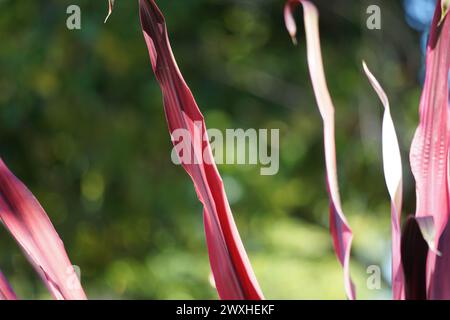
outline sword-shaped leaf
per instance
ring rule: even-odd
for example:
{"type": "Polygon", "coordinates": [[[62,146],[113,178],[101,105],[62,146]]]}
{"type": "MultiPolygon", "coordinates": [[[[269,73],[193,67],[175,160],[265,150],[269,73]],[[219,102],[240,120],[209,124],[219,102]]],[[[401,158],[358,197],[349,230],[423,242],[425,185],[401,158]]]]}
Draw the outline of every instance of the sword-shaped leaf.
{"type": "Polygon", "coordinates": [[[349,270],[352,233],[342,209],[339,192],[336,163],[334,109],[334,107],[328,89],[323,66],[320,42],[318,19],[318,12],[315,6],[311,2],[302,0],[289,0],[285,6],[284,14],[286,26],[288,31],[295,43],[296,29],[296,24],[292,14],[295,7],[301,4],[303,8],[307,48],[307,57],[310,75],[318,107],[323,120],[324,134],[324,143],[327,178],[327,184],[330,201],[330,211],[329,216],[331,233],[336,254],[344,270],[344,283],[347,296],[350,299],[355,299],[355,290],[351,279],[349,270]]]}
{"type": "Polygon", "coordinates": [[[363,68],[372,86],[378,95],[385,109],[382,127],[382,139],[383,161],[384,174],[386,183],[391,200],[391,223],[392,245],[392,284],[393,300],[399,300],[404,299],[404,276],[401,261],[401,226],[402,194],[402,166],[400,150],[397,135],[390,111],[390,107],[388,97],[379,83],[368,68],[365,62],[363,62],[363,68]]]}
{"type": "Polygon", "coordinates": [[[142,29],[150,56],[153,70],[162,90],[165,114],[172,140],[176,148],[181,146],[192,155],[187,161],[181,160],[182,165],[192,179],[198,196],[204,207],[203,217],[210,262],[217,290],[221,299],[262,299],[263,296],[244,248],[232,215],[221,178],[214,161],[208,139],[196,139],[197,132],[206,133],[206,128],[203,116],[199,109],[191,92],[184,80],[174,58],[168,37],[165,20],[163,15],[153,0],[139,0],[142,29]],[[189,131],[190,139],[177,141],[176,134],[177,130],[189,131]]]}
{"type": "Polygon", "coordinates": [[[43,281],[55,299],[85,299],[86,297],[77,276],[64,248],[63,244],[47,215],[37,200],[27,188],[7,167],[4,162],[0,159],[0,219],[11,234],[19,244],[30,262],[41,277],[43,281]]]}
{"type": "Polygon", "coordinates": [[[422,221],[422,230],[428,230],[424,236],[431,248],[427,263],[427,278],[428,298],[435,299],[450,299],[450,272],[448,272],[450,265],[450,231],[444,232],[448,226],[449,206],[448,168],[450,135],[449,134],[448,78],[450,63],[450,20],[448,15],[441,12],[443,2],[438,2],[432,24],[426,55],[426,70],[425,81],[420,103],[419,117],[420,121],[411,146],[410,158],[412,170],[416,183],[416,195],[417,199],[416,212],[416,217],[422,221]],[[442,254],[441,258],[435,251],[436,246],[442,254]],[[423,222],[427,222],[425,226],[423,222]]]}

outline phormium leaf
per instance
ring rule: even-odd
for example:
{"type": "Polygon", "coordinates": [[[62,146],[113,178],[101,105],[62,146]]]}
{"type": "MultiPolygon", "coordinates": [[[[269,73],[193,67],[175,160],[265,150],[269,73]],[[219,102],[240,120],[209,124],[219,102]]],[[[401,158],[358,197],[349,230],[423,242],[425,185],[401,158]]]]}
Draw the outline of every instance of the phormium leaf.
{"type": "Polygon", "coordinates": [[[343,267],[344,273],[344,283],[347,296],[350,299],[355,299],[355,290],[350,275],[349,265],[352,237],[352,233],[342,209],[341,204],[338,185],[336,162],[335,137],[334,108],[328,89],[326,82],[321,53],[318,20],[318,12],[315,6],[311,2],[302,0],[290,0],[285,4],[284,16],[287,29],[293,40],[295,39],[296,31],[296,25],[293,15],[293,11],[300,3],[303,7],[307,47],[307,57],[310,75],[318,107],[323,120],[324,134],[324,143],[327,179],[327,185],[330,201],[330,210],[329,214],[330,224],[330,228],[333,239],[333,243],[337,257],[343,267]]]}
{"type": "Polygon", "coordinates": [[[434,221],[433,229],[435,233],[434,239],[429,238],[429,235],[424,235],[431,249],[438,248],[442,253],[442,257],[438,257],[434,251],[430,249],[427,265],[427,277],[428,299],[450,299],[450,238],[441,238],[448,223],[449,209],[448,165],[449,161],[449,142],[450,144],[448,101],[449,97],[448,86],[448,78],[450,63],[450,20],[448,14],[444,16],[442,23],[438,23],[442,17],[441,8],[442,3],[438,2],[432,24],[426,55],[426,70],[425,81],[420,103],[420,121],[411,146],[410,158],[412,170],[416,183],[416,193],[417,199],[416,218],[433,217],[426,221],[434,221]]]}
{"type": "Polygon", "coordinates": [[[0,158],[0,219],[21,247],[30,262],[40,276],[54,298],[59,299],[85,299],[86,297],[68,257],[63,244],[47,215],[39,203],[33,195],[21,181],[14,176],[0,158]]]}
{"type": "Polygon", "coordinates": [[[204,225],[211,267],[214,277],[217,290],[221,299],[262,299],[263,295],[259,286],[241,240],[230,209],[221,178],[214,162],[208,139],[194,139],[196,130],[206,134],[206,128],[203,116],[200,111],[190,90],[183,79],[172,52],[168,37],[166,25],[163,15],[153,0],[139,0],[142,29],[149,53],[153,70],[162,90],[165,114],[171,136],[175,147],[182,145],[184,150],[190,150],[196,161],[180,161],[184,168],[192,179],[198,196],[204,207],[204,225]],[[187,130],[193,138],[188,141],[175,141],[174,132],[179,129],[187,130]],[[204,159],[204,150],[208,159],[204,159]]]}
{"type": "Polygon", "coordinates": [[[115,0],[108,0],[108,12],[106,17],[104,21],[104,23],[106,23],[108,19],[111,15],[114,8],[114,4],[115,0]]]}
{"type": "Polygon", "coordinates": [[[383,164],[385,180],[391,200],[391,222],[392,244],[392,282],[393,300],[399,300],[404,299],[404,279],[403,270],[401,264],[401,251],[400,247],[401,235],[401,230],[400,225],[401,221],[402,199],[402,166],[400,150],[397,136],[394,124],[390,112],[390,107],[388,97],[379,83],[370,71],[364,61],[363,68],[372,86],[378,95],[385,109],[383,118],[382,133],[383,164]]]}

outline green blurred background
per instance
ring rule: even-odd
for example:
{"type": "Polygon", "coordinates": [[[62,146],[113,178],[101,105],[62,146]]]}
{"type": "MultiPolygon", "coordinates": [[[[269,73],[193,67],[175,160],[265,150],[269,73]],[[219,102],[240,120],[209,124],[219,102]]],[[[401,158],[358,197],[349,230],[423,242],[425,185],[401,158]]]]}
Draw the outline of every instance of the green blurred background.
{"type": "MultiPolygon", "coordinates": [[[[163,112],[161,94],[152,72],[138,17],[138,1],[117,0],[115,11],[105,25],[107,1],[71,0],[22,1],[0,0],[0,156],[39,199],[63,239],[72,262],[81,268],[82,283],[89,297],[101,299],[214,299],[218,297],[209,280],[210,273],[202,222],[202,209],[187,173],[170,161],[171,144],[163,112]],[[66,9],[69,4],[78,4],[82,11],[81,30],[68,31],[66,9]]],[[[303,26],[299,19],[299,45],[294,47],[284,27],[282,15],[283,0],[191,0],[187,1],[157,1],[166,17],[173,48],[182,72],[194,94],[210,128],[280,128],[280,170],[276,176],[260,176],[259,166],[223,165],[219,167],[240,232],[265,296],[274,299],[345,299],[342,272],[333,251],[328,229],[328,201],[325,185],[322,132],[322,123],[315,102],[306,65],[303,26]]],[[[389,299],[390,219],[389,200],[383,177],[380,145],[382,107],[362,72],[361,60],[365,59],[389,94],[403,154],[405,181],[405,214],[414,211],[414,186],[407,161],[410,144],[418,116],[420,54],[419,37],[405,22],[401,1],[322,1],[315,1],[320,11],[323,56],[330,89],[336,108],[337,161],[343,207],[354,233],[351,269],[359,298],[389,299]],[[366,9],[371,3],[380,5],[382,12],[382,30],[368,30],[366,9]],[[366,284],[369,265],[379,265],[383,271],[382,290],[369,290],[366,284]]],[[[45,289],[6,230],[0,230],[0,266],[21,298],[50,298],[45,289]]]]}

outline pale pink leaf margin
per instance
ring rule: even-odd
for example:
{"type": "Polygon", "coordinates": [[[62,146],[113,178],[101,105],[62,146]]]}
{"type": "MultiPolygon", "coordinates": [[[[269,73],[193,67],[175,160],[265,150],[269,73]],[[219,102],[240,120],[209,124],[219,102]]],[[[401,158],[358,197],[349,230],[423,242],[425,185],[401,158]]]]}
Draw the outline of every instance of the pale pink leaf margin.
{"type": "Polygon", "coordinates": [[[346,294],[349,299],[355,299],[355,290],[350,275],[350,254],[353,235],[342,209],[339,192],[336,163],[335,136],[334,107],[328,89],[326,82],[322,59],[318,21],[318,12],[315,6],[309,1],[297,0],[291,0],[286,3],[284,13],[286,27],[293,40],[296,35],[296,25],[293,15],[293,9],[300,3],[303,7],[304,19],[307,47],[307,57],[310,75],[317,103],[323,120],[324,132],[324,142],[327,178],[327,185],[330,198],[330,228],[337,257],[343,267],[344,273],[344,283],[346,294]]]}

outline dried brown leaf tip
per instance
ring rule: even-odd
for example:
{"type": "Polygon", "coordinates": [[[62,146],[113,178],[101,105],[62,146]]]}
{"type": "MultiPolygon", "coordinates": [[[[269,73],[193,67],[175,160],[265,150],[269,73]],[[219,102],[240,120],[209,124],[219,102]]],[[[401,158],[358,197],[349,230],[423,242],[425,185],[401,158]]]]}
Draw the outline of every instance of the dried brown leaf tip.
{"type": "Polygon", "coordinates": [[[108,0],[108,13],[104,21],[105,24],[112,13],[114,6],[114,4],[115,0],[108,0]]]}

